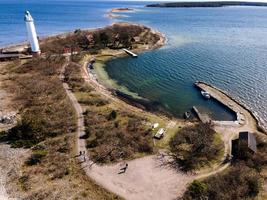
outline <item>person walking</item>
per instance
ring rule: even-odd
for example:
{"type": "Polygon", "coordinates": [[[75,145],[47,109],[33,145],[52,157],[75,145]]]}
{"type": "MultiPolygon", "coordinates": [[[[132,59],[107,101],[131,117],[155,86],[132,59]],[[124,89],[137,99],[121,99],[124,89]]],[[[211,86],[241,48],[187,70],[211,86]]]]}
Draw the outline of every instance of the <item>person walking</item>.
{"type": "Polygon", "coordinates": [[[128,167],[128,162],[127,164],[126,162],[125,167],[121,168],[119,174],[125,173],[128,167]]]}

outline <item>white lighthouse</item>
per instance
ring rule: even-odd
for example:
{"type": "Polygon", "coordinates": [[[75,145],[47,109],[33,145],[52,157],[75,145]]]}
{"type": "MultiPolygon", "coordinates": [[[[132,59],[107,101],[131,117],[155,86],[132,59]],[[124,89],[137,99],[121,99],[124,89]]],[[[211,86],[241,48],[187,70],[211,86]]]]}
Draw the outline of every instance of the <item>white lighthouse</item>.
{"type": "Polygon", "coordinates": [[[28,39],[30,43],[31,49],[33,55],[36,56],[40,55],[41,52],[40,49],[37,37],[36,30],[34,25],[34,21],[29,11],[26,11],[25,14],[24,20],[26,24],[28,35],[28,39]]]}

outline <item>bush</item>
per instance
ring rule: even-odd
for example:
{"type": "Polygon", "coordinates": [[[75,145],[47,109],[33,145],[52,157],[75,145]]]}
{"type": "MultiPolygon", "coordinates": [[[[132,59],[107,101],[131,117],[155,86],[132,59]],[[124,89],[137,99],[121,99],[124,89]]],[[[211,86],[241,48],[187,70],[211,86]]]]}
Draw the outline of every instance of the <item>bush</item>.
{"type": "Polygon", "coordinates": [[[189,187],[188,192],[189,192],[189,196],[193,199],[197,199],[202,200],[200,199],[205,199],[207,190],[208,190],[208,186],[204,183],[200,181],[196,180],[194,180],[189,187]]]}
{"type": "Polygon", "coordinates": [[[12,147],[23,147],[28,148],[36,144],[42,140],[43,139],[41,134],[40,134],[42,131],[42,127],[38,121],[39,120],[33,121],[26,119],[22,119],[22,121],[18,123],[15,127],[11,128],[8,132],[5,139],[8,140],[12,147]]]}
{"type": "Polygon", "coordinates": [[[210,124],[206,124],[200,123],[200,124],[193,126],[180,129],[173,138],[169,141],[170,149],[170,154],[173,159],[173,163],[172,164],[180,169],[187,171],[193,170],[208,164],[211,161],[217,158],[221,155],[221,151],[223,150],[223,145],[222,141],[216,141],[215,132],[212,128],[210,124]]]}
{"type": "MultiPolygon", "coordinates": [[[[256,137],[257,145],[257,151],[256,153],[248,152],[246,147],[243,151],[241,148],[240,152],[244,152],[238,156],[234,158],[234,162],[240,163],[238,162],[242,161],[245,162],[248,167],[256,169],[259,172],[263,170],[267,165],[267,143],[258,137],[257,139],[256,137]]],[[[242,148],[243,148],[242,144],[241,147],[242,148]]]]}
{"type": "Polygon", "coordinates": [[[142,122],[143,119],[137,116],[123,112],[111,110],[108,107],[107,115],[105,115],[100,112],[92,110],[87,109],[85,113],[85,125],[90,128],[90,135],[87,140],[87,147],[90,151],[90,155],[94,162],[101,163],[115,162],[122,159],[127,159],[134,158],[136,154],[140,153],[144,153],[149,154],[153,152],[153,143],[150,131],[145,128],[142,122]],[[121,123],[112,121],[119,115],[120,117],[121,123]]]}
{"type": "Polygon", "coordinates": [[[30,166],[35,165],[41,163],[42,158],[45,157],[45,153],[33,153],[25,162],[26,165],[30,166]]]}
{"type": "Polygon", "coordinates": [[[18,180],[20,186],[23,191],[27,191],[29,187],[28,184],[29,177],[27,176],[21,176],[18,180]]]}
{"type": "Polygon", "coordinates": [[[258,195],[261,188],[262,183],[262,179],[260,175],[255,170],[248,167],[243,163],[238,163],[233,166],[224,173],[216,175],[207,179],[203,181],[194,181],[188,188],[184,195],[183,200],[200,200],[204,199],[221,200],[235,199],[236,200],[248,199],[252,198],[252,199],[258,195]]]}
{"type": "Polygon", "coordinates": [[[117,112],[114,110],[113,109],[107,117],[107,118],[110,122],[110,120],[115,120],[117,117],[117,112]]]}

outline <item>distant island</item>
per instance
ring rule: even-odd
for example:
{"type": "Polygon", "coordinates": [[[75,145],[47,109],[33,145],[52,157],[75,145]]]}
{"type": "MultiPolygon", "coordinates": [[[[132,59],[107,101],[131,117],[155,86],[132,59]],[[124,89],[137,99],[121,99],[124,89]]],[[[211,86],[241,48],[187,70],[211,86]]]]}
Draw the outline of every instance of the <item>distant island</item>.
{"type": "Polygon", "coordinates": [[[188,8],[193,7],[216,7],[233,6],[267,6],[267,3],[259,2],[251,2],[233,1],[226,2],[224,1],[215,1],[211,2],[178,2],[164,3],[150,4],[145,7],[184,7],[188,8]]]}

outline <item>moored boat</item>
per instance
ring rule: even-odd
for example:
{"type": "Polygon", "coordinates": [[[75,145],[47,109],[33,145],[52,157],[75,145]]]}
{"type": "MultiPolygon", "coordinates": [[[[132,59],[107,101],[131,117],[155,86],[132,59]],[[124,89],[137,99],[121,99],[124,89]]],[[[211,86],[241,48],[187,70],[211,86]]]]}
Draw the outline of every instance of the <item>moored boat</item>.
{"type": "Polygon", "coordinates": [[[188,111],[184,113],[184,117],[185,119],[189,119],[191,115],[192,114],[188,111]]]}
{"type": "Polygon", "coordinates": [[[205,91],[201,91],[202,96],[207,99],[210,99],[211,97],[209,93],[205,91]]]}

